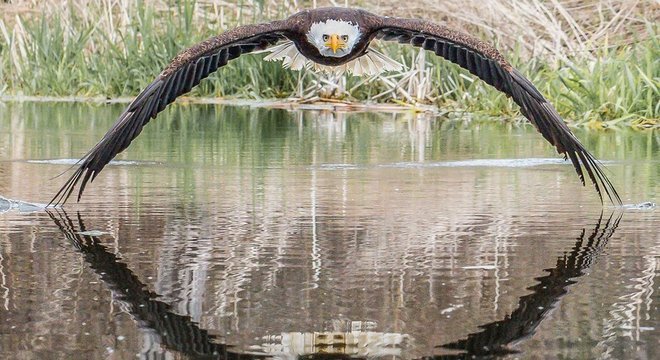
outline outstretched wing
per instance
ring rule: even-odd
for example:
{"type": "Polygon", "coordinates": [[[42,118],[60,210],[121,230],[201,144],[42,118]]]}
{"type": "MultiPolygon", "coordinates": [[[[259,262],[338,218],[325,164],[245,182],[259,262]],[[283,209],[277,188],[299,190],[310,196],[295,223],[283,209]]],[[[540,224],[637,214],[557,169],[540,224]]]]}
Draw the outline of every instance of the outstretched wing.
{"type": "Polygon", "coordinates": [[[509,64],[495,48],[469,35],[432,23],[415,19],[381,18],[376,38],[383,40],[408,44],[428,50],[468,70],[485,82],[511,97],[520,107],[522,113],[551,144],[555,146],[558,152],[571,160],[580,179],[585,185],[583,167],[594,185],[602,201],[604,191],[613,203],[621,204],[620,197],[596,160],[573,134],[552,105],[548,102],[529,80],[509,64]]]}
{"type": "Polygon", "coordinates": [[[287,24],[283,20],[264,24],[242,26],[202,42],[180,53],[172,61],[127,107],[112,127],[103,137],[79,162],[79,166],[48,205],[56,205],[65,203],[79,183],[78,200],[79,200],[88,182],[93,180],[106,165],[119,153],[128,147],[132,140],[138,136],[144,126],[177,97],[188,92],[211,73],[241,55],[266,48],[285,38],[284,34],[287,30],[287,24]]]}

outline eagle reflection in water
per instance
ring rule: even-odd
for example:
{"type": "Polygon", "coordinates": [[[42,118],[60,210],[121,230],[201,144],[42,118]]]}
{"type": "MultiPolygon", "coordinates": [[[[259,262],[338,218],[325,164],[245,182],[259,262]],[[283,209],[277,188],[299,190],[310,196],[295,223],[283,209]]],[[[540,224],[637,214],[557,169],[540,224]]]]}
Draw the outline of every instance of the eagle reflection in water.
{"type": "MultiPolygon", "coordinates": [[[[191,358],[228,359],[290,358],[305,359],[357,359],[377,356],[381,349],[383,355],[396,356],[406,336],[401,334],[387,334],[372,332],[348,332],[290,333],[282,334],[281,340],[306,339],[304,347],[281,343],[274,348],[298,350],[287,354],[280,351],[273,353],[262,352],[256,353],[244,352],[222,343],[188,316],[176,314],[171,305],[159,300],[160,295],[149,290],[130,269],[105,247],[97,236],[87,235],[85,225],[79,212],[75,223],[63,210],[49,209],[48,214],[67,239],[81,254],[88,265],[121,303],[141,328],[149,329],[164,348],[191,358]],[[381,337],[376,343],[381,344],[382,349],[355,342],[375,337],[381,337]],[[331,344],[327,344],[330,336],[336,340],[331,344]]],[[[533,293],[520,297],[517,309],[502,320],[479,326],[483,330],[468,335],[464,339],[438,346],[439,352],[452,351],[441,355],[430,354],[424,359],[456,359],[482,357],[496,357],[517,352],[510,346],[530,336],[571,286],[596,261],[618,226],[622,214],[612,214],[606,219],[601,215],[592,230],[583,229],[570,250],[558,258],[554,268],[546,269],[548,275],[536,278],[537,284],[529,288],[533,293]]]]}

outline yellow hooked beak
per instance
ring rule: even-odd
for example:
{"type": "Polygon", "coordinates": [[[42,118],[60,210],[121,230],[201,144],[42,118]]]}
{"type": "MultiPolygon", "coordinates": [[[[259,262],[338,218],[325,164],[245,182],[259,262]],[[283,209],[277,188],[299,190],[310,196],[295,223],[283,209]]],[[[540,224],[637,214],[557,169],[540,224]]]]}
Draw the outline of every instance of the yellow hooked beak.
{"type": "Polygon", "coordinates": [[[333,53],[336,53],[338,49],[344,49],[346,45],[344,41],[336,34],[332,34],[328,40],[325,45],[333,51],[333,53]]]}

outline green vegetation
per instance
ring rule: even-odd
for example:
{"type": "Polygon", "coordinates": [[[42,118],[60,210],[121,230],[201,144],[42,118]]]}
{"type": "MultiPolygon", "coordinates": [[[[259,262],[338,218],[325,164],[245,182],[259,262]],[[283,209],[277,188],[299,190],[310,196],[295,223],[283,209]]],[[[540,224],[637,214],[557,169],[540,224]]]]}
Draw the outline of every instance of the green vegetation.
{"type": "MultiPolygon", "coordinates": [[[[204,3],[188,0],[162,3],[155,0],[125,3],[122,8],[105,1],[80,8],[73,5],[50,9],[48,16],[28,13],[0,20],[0,94],[39,96],[134,96],[153,79],[177,52],[218,32],[241,23],[250,23],[287,15],[294,11],[278,1],[245,1],[244,6],[217,8],[204,3]]],[[[606,17],[611,34],[601,27],[594,29],[607,34],[584,42],[587,25],[581,28],[573,42],[567,32],[553,48],[540,29],[551,25],[527,26],[535,31],[520,35],[531,39],[526,42],[512,41],[505,36],[494,36],[496,42],[517,44],[510,48],[502,47],[511,63],[527,75],[554,104],[567,121],[597,127],[610,127],[622,124],[654,127],[660,125],[660,42],[657,35],[657,24],[650,13],[650,20],[638,19],[626,28],[606,17]],[[540,44],[549,50],[537,55],[529,43],[540,44]],[[609,45],[608,36],[618,40],[617,45],[609,45]]],[[[261,61],[263,55],[245,56],[234,61],[194,89],[190,96],[203,97],[274,98],[295,98],[309,100],[330,97],[353,101],[432,103],[449,110],[479,112],[495,115],[503,113],[515,114],[518,108],[503,95],[456,66],[430,54],[422,55],[411,48],[385,45],[384,51],[408,65],[408,70],[368,79],[285,70],[280,64],[261,61]]],[[[482,29],[492,25],[473,21],[471,29],[487,37],[492,35],[482,29]]],[[[568,29],[579,25],[576,19],[568,29]]]]}

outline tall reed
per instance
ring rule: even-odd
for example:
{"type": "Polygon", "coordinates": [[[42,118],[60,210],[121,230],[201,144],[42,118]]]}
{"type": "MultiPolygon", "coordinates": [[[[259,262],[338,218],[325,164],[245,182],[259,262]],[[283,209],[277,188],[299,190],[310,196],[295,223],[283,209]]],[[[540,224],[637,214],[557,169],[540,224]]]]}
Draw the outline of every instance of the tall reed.
{"type": "MultiPolygon", "coordinates": [[[[460,3],[414,0],[404,9],[391,0],[335,1],[250,0],[231,2],[219,0],[101,0],[14,0],[14,5],[0,5],[0,88],[2,94],[62,96],[133,96],[151,81],[178,51],[236,25],[284,17],[304,7],[328,5],[357,5],[384,14],[404,16],[422,16],[471,32],[496,44],[507,55],[508,59],[532,80],[568,120],[596,126],[613,126],[620,123],[658,126],[660,69],[657,30],[660,11],[649,1],[589,0],[578,3],[570,0],[543,1],[537,0],[471,0],[460,3]]],[[[280,64],[261,61],[261,55],[246,56],[232,62],[193,91],[191,96],[258,98],[302,98],[308,100],[328,96],[357,101],[398,101],[406,103],[433,103],[449,109],[515,114],[515,107],[508,99],[461,69],[434,56],[403,47],[385,44],[383,50],[408,65],[406,70],[372,78],[336,77],[304,71],[299,73],[283,69],[280,64]]]]}

